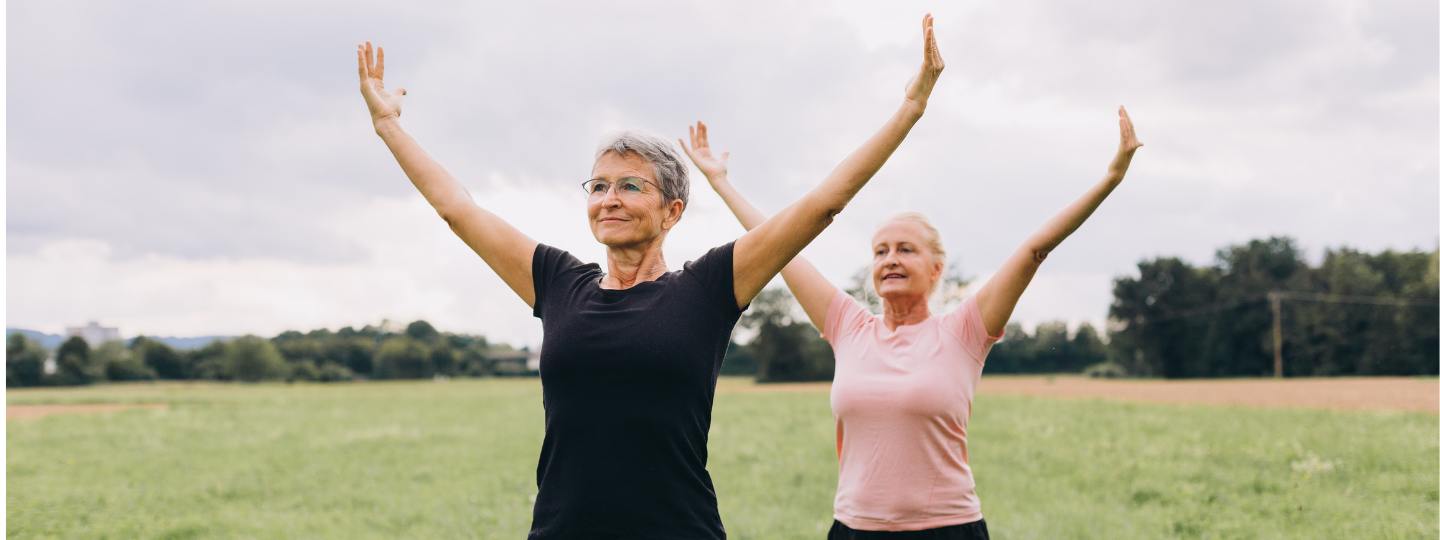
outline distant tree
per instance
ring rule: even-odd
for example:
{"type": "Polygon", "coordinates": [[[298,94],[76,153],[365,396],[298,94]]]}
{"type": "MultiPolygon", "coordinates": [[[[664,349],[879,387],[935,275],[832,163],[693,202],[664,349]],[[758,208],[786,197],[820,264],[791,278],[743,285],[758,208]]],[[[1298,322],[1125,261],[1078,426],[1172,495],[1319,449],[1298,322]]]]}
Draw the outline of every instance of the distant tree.
{"type": "Polygon", "coordinates": [[[7,338],[6,363],[7,387],[32,387],[42,384],[44,373],[44,364],[47,354],[44,348],[19,333],[12,333],[7,338]]]}
{"type": "Polygon", "coordinates": [[[184,353],[185,362],[192,368],[192,378],[208,380],[231,380],[235,378],[230,365],[226,362],[229,355],[229,343],[221,341],[215,341],[203,347],[184,353]]]}
{"type": "Polygon", "coordinates": [[[429,323],[423,320],[418,320],[409,324],[406,328],[405,335],[416,341],[427,344],[433,344],[439,339],[440,335],[438,331],[429,323]]]}
{"type": "Polygon", "coordinates": [[[433,367],[435,374],[450,376],[455,376],[459,374],[459,369],[460,365],[455,352],[447,346],[442,345],[432,349],[430,355],[430,363],[433,367]]]}
{"type": "Polygon", "coordinates": [[[1070,342],[1070,351],[1068,357],[1068,363],[1063,371],[1072,372],[1080,372],[1091,366],[1104,362],[1106,358],[1106,344],[1095,327],[1087,322],[1079,325],[1070,342]]]}
{"type": "Polygon", "coordinates": [[[318,373],[317,380],[321,382],[339,382],[350,381],[355,378],[354,373],[347,368],[343,366],[331,363],[328,363],[321,366],[318,373]]]}
{"type": "Polygon", "coordinates": [[[756,365],[756,380],[762,382],[787,381],[828,380],[833,378],[834,359],[831,349],[812,326],[798,317],[799,308],[787,289],[769,288],[762,291],[752,302],[746,316],[740,323],[757,334],[744,350],[754,358],[756,365]]]}
{"type": "Polygon", "coordinates": [[[431,358],[431,351],[424,343],[405,336],[386,340],[381,346],[376,356],[376,374],[378,378],[395,379],[433,378],[435,371],[431,358]]]}
{"type": "Polygon", "coordinates": [[[720,371],[720,375],[756,375],[758,368],[758,364],[754,356],[749,351],[748,347],[738,344],[732,340],[729,344],[720,371]]]}
{"type": "Polygon", "coordinates": [[[88,342],[79,337],[71,337],[62,343],[57,352],[57,368],[56,379],[59,384],[66,385],[80,385],[93,383],[104,379],[104,366],[93,360],[88,342]]]}
{"type": "Polygon", "coordinates": [[[337,364],[346,367],[354,373],[368,375],[373,372],[375,342],[374,338],[355,335],[346,338],[341,331],[335,338],[324,342],[322,356],[326,362],[337,364]]]}
{"type": "Polygon", "coordinates": [[[131,351],[135,353],[145,366],[154,372],[155,376],[162,379],[171,379],[175,380],[188,379],[192,377],[192,366],[187,358],[166,343],[141,336],[133,340],[130,345],[131,351]]]}
{"type": "Polygon", "coordinates": [[[285,376],[287,367],[283,358],[270,340],[254,336],[244,336],[228,344],[224,361],[230,374],[237,380],[249,382],[281,378],[285,376]]]}
{"type": "Polygon", "coordinates": [[[304,381],[306,382],[319,380],[320,376],[320,370],[313,361],[305,360],[293,362],[289,365],[289,371],[285,381],[289,382],[304,381]]]}
{"type": "Polygon", "coordinates": [[[988,373],[1009,373],[1036,372],[1034,359],[1035,355],[1034,339],[1028,335],[1021,324],[1017,322],[1011,322],[1006,325],[1003,339],[993,346],[985,362],[984,371],[988,373]]]}
{"type": "Polygon", "coordinates": [[[101,344],[92,351],[93,361],[103,367],[106,379],[113,381],[135,381],[152,380],[156,378],[156,374],[121,341],[111,341],[101,344]]]}

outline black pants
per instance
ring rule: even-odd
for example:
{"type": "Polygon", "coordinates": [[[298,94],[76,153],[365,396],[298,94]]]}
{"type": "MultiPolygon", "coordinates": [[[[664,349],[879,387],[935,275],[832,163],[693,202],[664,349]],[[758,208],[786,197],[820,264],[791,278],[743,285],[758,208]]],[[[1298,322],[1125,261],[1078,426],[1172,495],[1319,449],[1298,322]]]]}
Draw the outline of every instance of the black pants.
{"type": "Polygon", "coordinates": [[[837,520],[833,523],[828,535],[828,540],[885,540],[894,539],[917,540],[989,540],[988,530],[983,519],[982,519],[974,522],[931,529],[912,531],[864,531],[851,529],[837,520]]]}

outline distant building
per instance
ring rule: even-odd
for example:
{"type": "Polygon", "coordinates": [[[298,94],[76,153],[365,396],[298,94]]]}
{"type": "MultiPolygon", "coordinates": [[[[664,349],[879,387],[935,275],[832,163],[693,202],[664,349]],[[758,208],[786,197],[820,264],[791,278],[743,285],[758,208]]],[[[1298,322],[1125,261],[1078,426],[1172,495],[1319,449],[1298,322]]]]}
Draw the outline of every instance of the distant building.
{"type": "Polygon", "coordinates": [[[120,340],[121,338],[118,328],[100,326],[96,321],[90,321],[86,326],[80,327],[67,327],[66,332],[66,337],[80,337],[92,347],[94,347],[106,342],[120,340]]]}
{"type": "Polygon", "coordinates": [[[493,374],[501,376],[534,376],[539,374],[539,350],[532,351],[523,349],[514,351],[491,351],[487,355],[493,374]]]}

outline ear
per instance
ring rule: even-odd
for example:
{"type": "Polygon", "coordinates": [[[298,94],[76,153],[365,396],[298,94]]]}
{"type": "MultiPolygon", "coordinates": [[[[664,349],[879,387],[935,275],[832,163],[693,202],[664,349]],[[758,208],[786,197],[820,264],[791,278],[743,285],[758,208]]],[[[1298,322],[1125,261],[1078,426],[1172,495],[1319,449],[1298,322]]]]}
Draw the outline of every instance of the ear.
{"type": "Polygon", "coordinates": [[[685,203],[678,199],[670,201],[666,208],[666,215],[662,223],[662,229],[667,231],[678,223],[682,216],[685,208],[685,203]]]}

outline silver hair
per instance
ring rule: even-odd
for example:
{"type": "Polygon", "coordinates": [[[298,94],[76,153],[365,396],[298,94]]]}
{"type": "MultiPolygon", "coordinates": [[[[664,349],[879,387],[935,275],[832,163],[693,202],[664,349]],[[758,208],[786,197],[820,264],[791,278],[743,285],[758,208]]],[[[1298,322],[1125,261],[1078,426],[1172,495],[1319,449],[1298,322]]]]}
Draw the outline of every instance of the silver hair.
{"type": "Polygon", "coordinates": [[[679,152],[668,139],[646,132],[634,130],[626,130],[610,134],[604,137],[595,154],[595,159],[612,152],[619,155],[634,154],[640,157],[653,166],[664,201],[680,200],[688,206],[689,187],[688,168],[682,159],[679,152]]]}

